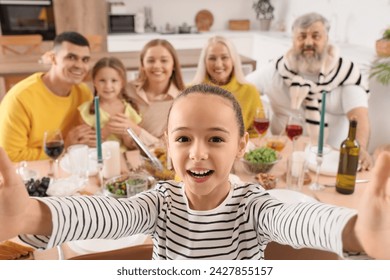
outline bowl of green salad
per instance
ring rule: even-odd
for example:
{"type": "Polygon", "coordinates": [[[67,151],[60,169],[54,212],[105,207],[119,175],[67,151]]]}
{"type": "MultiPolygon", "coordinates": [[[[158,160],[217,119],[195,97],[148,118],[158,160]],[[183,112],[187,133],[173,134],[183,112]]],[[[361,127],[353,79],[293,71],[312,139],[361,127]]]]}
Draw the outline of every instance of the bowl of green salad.
{"type": "Polygon", "coordinates": [[[148,177],[144,175],[132,174],[125,174],[127,175],[122,175],[112,178],[107,181],[103,190],[103,194],[116,198],[121,198],[130,197],[144,191],[148,188],[148,177]]]}
{"type": "Polygon", "coordinates": [[[265,173],[269,172],[275,164],[281,160],[280,154],[273,149],[266,147],[261,147],[252,150],[246,153],[242,159],[242,161],[247,172],[252,174],[265,173]]]}

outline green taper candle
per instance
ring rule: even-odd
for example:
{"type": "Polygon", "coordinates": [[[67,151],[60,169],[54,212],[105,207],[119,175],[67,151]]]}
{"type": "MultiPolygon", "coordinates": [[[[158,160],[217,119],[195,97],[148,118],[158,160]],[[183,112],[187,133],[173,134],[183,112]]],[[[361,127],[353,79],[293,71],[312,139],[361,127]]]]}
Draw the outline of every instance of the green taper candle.
{"type": "Polygon", "coordinates": [[[96,145],[97,149],[97,159],[98,163],[103,163],[102,150],[101,133],[100,120],[99,101],[99,97],[97,96],[95,96],[94,101],[95,114],[95,118],[96,124],[95,123],[96,135],[96,141],[97,141],[96,145]]]}
{"type": "Polygon", "coordinates": [[[325,120],[325,116],[326,98],[326,91],[322,91],[321,111],[320,124],[319,130],[318,145],[318,150],[317,154],[322,156],[323,154],[324,133],[325,120]]]}

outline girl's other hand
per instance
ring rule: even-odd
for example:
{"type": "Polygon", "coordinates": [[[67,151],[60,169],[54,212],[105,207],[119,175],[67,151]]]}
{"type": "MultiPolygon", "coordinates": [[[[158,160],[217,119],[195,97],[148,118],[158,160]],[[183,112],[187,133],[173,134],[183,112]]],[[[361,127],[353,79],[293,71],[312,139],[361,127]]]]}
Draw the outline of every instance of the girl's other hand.
{"type": "Polygon", "coordinates": [[[373,179],[371,184],[367,187],[362,195],[362,199],[360,205],[355,230],[361,244],[367,254],[374,258],[381,259],[390,259],[390,204],[390,184],[389,180],[390,172],[390,152],[384,151],[379,155],[374,168],[372,176],[373,179]]]}
{"type": "Polygon", "coordinates": [[[140,129],[137,124],[128,118],[123,114],[122,113],[118,113],[110,118],[109,122],[106,124],[107,128],[111,131],[111,133],[122,136],[127,134],[126,130],[130,127],[134,130],[136,134],[139,134],[140,130],[140,129]]]}
{"type": "Polygon", "coordinates": [[[0,241],[14,237],[21,233],[28,213],[30,199],[25,186],[20,177],[16,173],[14,165],[10,160],[4,150],[0,147],[0,221],[0,241]]]}

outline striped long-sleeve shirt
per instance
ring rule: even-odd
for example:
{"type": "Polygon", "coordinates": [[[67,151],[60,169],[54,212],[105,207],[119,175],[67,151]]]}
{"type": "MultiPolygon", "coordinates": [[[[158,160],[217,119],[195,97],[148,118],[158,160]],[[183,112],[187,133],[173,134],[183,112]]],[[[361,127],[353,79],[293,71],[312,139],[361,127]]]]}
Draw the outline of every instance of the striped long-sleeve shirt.
{"type": "Polygon", "coordinates": [[[114,239],[139,233],[150,234],[153,238],[154,244],[153,259],[263,259],[265,246],[272,241],[297,247],[311,247],[335,252],[342,257],[342,231],[346,223],[356,212],[352,210],[319,203],[308,203],[286,204],[271,197],[261,186],[254,184],[233,184],[230,192],[224,201],[216,209],[205,211],[196,211],[189,208],[182,184],[165,182],[159,184],[153,189],[128,199],[117,199],[101,196],[84,196],[48,198],[40,199],[51,209],[53,228],[52,235],[47,237],[28,235],[20,236],[23,240],[37,247],[49,248],[67,241],[79,239],[108,238],[114,239]]]}

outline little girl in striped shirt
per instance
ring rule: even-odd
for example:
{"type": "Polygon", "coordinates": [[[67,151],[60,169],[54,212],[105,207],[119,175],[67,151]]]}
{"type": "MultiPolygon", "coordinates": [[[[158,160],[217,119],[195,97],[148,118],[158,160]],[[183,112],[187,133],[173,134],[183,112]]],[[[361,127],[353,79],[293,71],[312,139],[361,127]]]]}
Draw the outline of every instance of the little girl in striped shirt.
{"type": "Polygon", "coordinates": [[[153,259],[263,259],[267,243],[274,241],[297,248],[306,247],[332,251],[342,256],[343,250],[364,251],[373,258],[390,259],[390,221],[388,217],[390,210],[389,187],[386,183],[389,175],[390,153],[384,153],[378,160],[372,185],[368,187],[362,199],[359,211],[318,203],[300,203],[286,204],[272,197],[261,185],[249,183],[237,183],[229,181],[229,174],[236,159],[243,156],[249,136],[245,131],[239,104],[230,92],[217,87],[202,84],[192,86],[185,90],[175,99],[168,116],[166,142],[176,172],[182,181],[161,181],[152,189],[129,198],[122,199],[100,196],[89,196],[29,198],[23,184],[14,171],[13,165],[0,148],[0,170],[5,180],[0,187],[0,234],[0,241],[19,235],[22,240],[37,247],[50,248],[71,240],[100,238],[113,239],[140,233],[149,234],[154,242],[153,259]]]}

